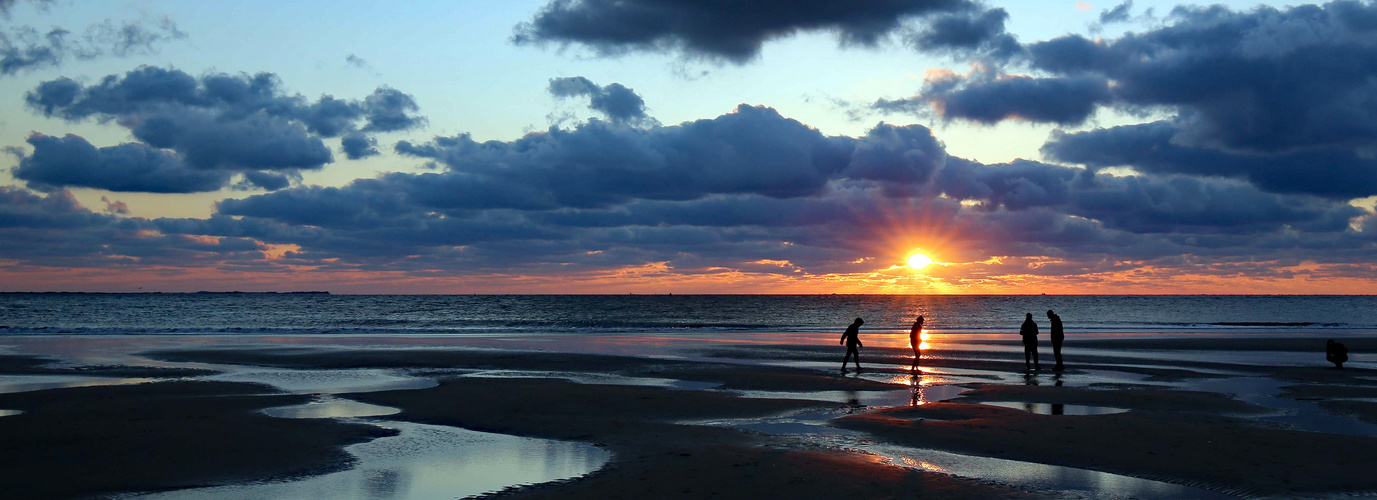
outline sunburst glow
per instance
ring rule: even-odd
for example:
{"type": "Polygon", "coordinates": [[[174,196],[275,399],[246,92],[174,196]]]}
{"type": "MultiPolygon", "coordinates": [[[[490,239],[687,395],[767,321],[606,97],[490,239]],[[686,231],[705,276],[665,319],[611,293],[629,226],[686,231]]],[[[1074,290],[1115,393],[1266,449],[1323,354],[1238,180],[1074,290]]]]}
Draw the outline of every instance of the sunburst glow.
{"type": "Polygon", "coordinates": [[[917,253],[910,256],[907,261],[908,266],[916,270],[922,269],[932,263],[932,259],[925,255],[920,253],[917,253]]]}

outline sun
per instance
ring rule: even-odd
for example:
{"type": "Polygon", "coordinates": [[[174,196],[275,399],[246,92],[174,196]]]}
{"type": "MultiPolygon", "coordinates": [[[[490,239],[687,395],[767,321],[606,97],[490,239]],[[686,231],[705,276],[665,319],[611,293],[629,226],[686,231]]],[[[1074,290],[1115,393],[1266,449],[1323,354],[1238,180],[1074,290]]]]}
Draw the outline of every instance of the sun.
{"type": "Polygon", "coordinates": [[[925,255],[920,253],[915,253],[908,258],[907,263],[908,266],[916,270],[920,270],[932,263],[932,259],[925,255]]]}

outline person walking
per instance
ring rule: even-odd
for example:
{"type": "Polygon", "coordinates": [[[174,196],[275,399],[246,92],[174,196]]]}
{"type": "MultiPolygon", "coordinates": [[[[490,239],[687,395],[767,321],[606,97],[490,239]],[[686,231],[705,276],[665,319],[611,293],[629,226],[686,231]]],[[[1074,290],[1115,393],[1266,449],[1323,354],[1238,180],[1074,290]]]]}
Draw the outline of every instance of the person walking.
{"type": "Polygon", "coordinates": [[[914,355],[913,367],[917,367],[921,364],[922,350],[921,352],[922,340],[922,329],[924,321],[924,317],[919,314],[912,327],[910,333],[910,339],[911,345],[914,355]]]}
{"type": "Polygon", "coordinates": [[[1051,310],[1047,310],[1047,315],[1050,321],[1050,335],[1056,363],[1054,368],[1055,372],[1064,370],[1063,360],[1061,351],[1064,339],[1063,325],[1060,317],[1051,310]]]}
{"type": "Polygon", "coordinates": [[[1038,328],[1032,317],[1031,313],[1026,313],[1026,317],[1020,329],[1020,333],[1024,347],[1025,361],[1025,369],[1032,369],[1041,370],[1040,363],[1038,362],[1037,343],[1038,328]]]}
{"type": "Polygon", "coordinates": [[[853,359],[857,372],[862,371],[859,362],[859,348],[863,347],[861,342],[858,337],[859,327],[864,323],[863,319],[858,317],[853,322],[844,332],[839,343],[847,345],[847,350],[843,362],[841,370],[844,374],[846,371],[846,365],[847,361],[853,359]]]}

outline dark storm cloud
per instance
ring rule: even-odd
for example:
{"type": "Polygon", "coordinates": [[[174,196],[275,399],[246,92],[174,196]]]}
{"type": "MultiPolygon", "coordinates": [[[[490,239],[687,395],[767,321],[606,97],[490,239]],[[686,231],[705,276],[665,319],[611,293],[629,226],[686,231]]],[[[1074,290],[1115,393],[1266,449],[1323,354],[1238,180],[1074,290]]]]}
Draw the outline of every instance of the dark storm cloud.
{"type": "MultiPolygon", "coordinates": [[[[178,161],[205,171],[201,179],[218,178],[228,183],[230,173],[245,173],[247,185],[270,189],[283,187],[302,170],[318,169],[335,160],[322,138],[345,136],[342,145],[347,157],[355,159],[376,154],[376,139],[366,134],[414,129],[426,122],[414,113],[419,109],[411,96],[388,87],[381,87],[362,100],[343,100],[326,94],[312,102],[299,95],[286,93],[277,77],[269,72],[250,75],[209,74],[198,78],[176,69],[144,66],[120,75],[110,75],[89,86],[65,77],[41,83],[24,97],[30,108],[47,116],[73,121],[89,119],[112,121],[130,130],[141,146],[175,151],[178,161]]],[[[187,185],[185,177],[163,181],[164,189],[179,185],[194,190],[207,190],[203,184],[187,185]]],[[[150,178],[128,187],[159,185],[150,178]]],[[[49,188],[90,184],[47,184],[49,188]]],[[[153,169],[147,175],[171,172],[165,169],[153,169]]],[[[92,173],[83,177],[100,178],[105,174],[92,173]]]]}
{"type": "Polygon", "coordinates": [[[517,26],[512,40],[518,44],[583,44],[604,55],[614,55],[634,50],[677,51],[686,54],[743,63],[757,57],[764,42],[789,36],[802,31],[834,31],[845,44],[874,45],[913,18],[977,9],[977,4],[967,0],[870,0],[847,2],[820,0],[759,0],[728,2],[696,2],[680,0],[552,0],[530,21],[517,26]]]}
{"type": "MultiPolygon", "coordinates": [[[[156,44],[171,40],[188,38],[186,34],[178,29],[175,22],[165,17],[147,22],[143,20],[117,22],[110,19],[86,26],[79,35],[58,26],[43,32],[29,26],[6,26],[0,23],[0,76],[7,76],[33,69],[57,66],[70,59],[93,59],[108,56],[122,57],[134,54],[154,53],[156,44]]],[[[10,12],[17,2],[10,1],[0,4],[0,21],[8,21],[10,12]]],[[[40,10],[46,10],[55,2],[37,1],[40,10]]]]}
{"type": "Polygon", "coordinates": [[[1042,148],[1043,154],[1054,160],[1085,165],[1092,168],[1128,166],[1145,173],[1178,174],[1227,177],[1244,179],[1265,190],[1279,193],[1310,194],[1341,199],[1350,199],[1377,194],[1377,161],[1369,155],[1343,148],[1327,147],[1304,148],[1281,153],[1226,152],[1211,148],[1185,145],[1174,139],[1182,132],[1176,125],[1166,121],[1073,133],[1057,133],[1042,148]]]}
{"type": "Polygon", "coordinates": [[[120,192],[182,193],[215,191],[229,181],[230,174],[223,171],[206,171],[189,167],[178,156],[167,151],[141,144],[129,143],[98,149],[81,137],[69,134],[62,138],[33,133],[27,141],[34,149],[33,155],[20,157],[19,165],[10,171],[16,179],[27,181],[30,188],[46,191],[54,191],[64,186],[83,187],[120,192]]]}
{"type": "Polygon", "coordinates": [[[653,123],[653,119],[648,116],[643,99],[631,89],[614,82],[602,87],[583,77],[564,77],[550,79],[548,90],[553,96],[562,98],[575,97],[588,97],[590,101],[590,108],[601,113],[615,123],[642,124],[653,123]]]}

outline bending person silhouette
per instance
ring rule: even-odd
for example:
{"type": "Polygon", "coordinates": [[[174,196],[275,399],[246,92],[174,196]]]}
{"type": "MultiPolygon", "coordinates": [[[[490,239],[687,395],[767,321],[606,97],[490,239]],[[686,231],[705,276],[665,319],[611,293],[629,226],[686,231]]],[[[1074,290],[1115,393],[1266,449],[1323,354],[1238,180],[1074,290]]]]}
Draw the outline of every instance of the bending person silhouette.
{"type": "Polygon", "coordinates": [[[859,348],[863,347],[858,337],[859,327],[864,323],[863,319],[858,317],[853,322],[844,332],[839,343],[840,344],[844,343],[847,347],[841,370],[844,374],[846,371],[846,362],[854,357],[854,362],[857,372],[862,371],[859,362],[859,348]]]}
{"type": "Polygon", "coordinates": [[[1342,369],[1344,362],[1348,361],[1348,349],[1344,344],[1336,342],[1332,339],[1328,339],[1326,349],[1326,360],[1334,364],[1337,368],[1342,369]]]}
{"type": "Polygon", "coordinates": [[[1063,361],[1061,351],[1064,339],[1063,325],[1060,317],[1051,310],[1047,310],[1047,315],[1050,321],[1049,331],[1056,363],[1054,368],[1055,372],[1064,370],[1063,361]]]}
{"type": "Polygon", "coordinates": [[[910,333],[910,340],[912,349],[914,353],[914,358],[913,367],[920,366],[922,353],[921,349],[922,343],[922,336],[921,334],[924,321],[924,317],[919,314],[912,327],[910,333]]]}
{"type": "Polygon", "coordinates": [[[1025,369],[1032,369],[1041,370],[1039,361],[1038,363],[1037,342],[1038,328],[1032,317],[1031,313],[1026,313],[1026,318],[1021,326],[1020,331],[1024,348],[1025,360],[1025,369]]]}

